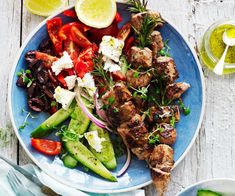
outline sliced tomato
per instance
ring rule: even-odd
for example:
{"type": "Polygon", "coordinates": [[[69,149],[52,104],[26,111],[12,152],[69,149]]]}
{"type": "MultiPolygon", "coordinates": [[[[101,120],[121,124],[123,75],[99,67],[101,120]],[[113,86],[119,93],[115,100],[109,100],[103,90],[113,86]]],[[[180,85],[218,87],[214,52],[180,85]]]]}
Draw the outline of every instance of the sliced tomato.
{"type": "Polygon", "coordinates": [[[50,113],[51,115],[57,112],[57,110],[58,110],[56,106],[51,106],[50,111],[50,113]]]}
{"type": "Polygon", "coordinates": [[[115,19],[117,23],[119,23],[123,20],[122,19],[121,15],[117,12],[116,11],[115,19]]]}
{"type": "Polygon", "coordinates": [[[89,27],[83,24],[84,23],[76,22],[72,22],[68,23],[62,26],[60,30],[59,31],[59,36],[61,40],[63,40],[70,39],[71,33],[71,27],[73,27],[73,26],[77,28],[83,32],[85,32],[91,29],[91,27],[89,27]]]}
{"type": "Polygon", "coordinates": [[[125,44],[123,50],[124,54],[128,54],[129,51],[132,46],[133,46],[135,38],[134,40],[134,36],[132,36],[128,38],[125,42],[125,44]]]}
{"type": "Polygon", "coordinates": [[[57,79],[64,88],[67,88],[67,84],[65,80],[66,74],[64,70],[60,72],[56,77],[57,79]]]}
{"type": "Polygon", "coordinates": [[[109,27],[101,29],[98,29],[94,28],[90,30],[88,34],[89,36],[89,40],[94,41],[92,42],[100,43],[102,39],[103,36],[105,35],[109,35],[115,37],[116,37],[117,34],[119,30],[118,29],[117,23],[114,21],[109,27]]]}
{"type": "Polygon", "coordinates": [[[69,9],[71,10],[67,10],[63,12],[64,15],[68,17],[70,17],[76,19],[77,19],[77,15],[75,11],[76,10],[71,9],[73,10],[69,9]]]}
{"type": "Polygon", "coordinates": [[[59,36],[59,31],[62,26],[62,21],[60,17],[56,17],[52,19],[47,21],[47,28],[49,36],[55,48],[55,51],[57,55],[62,55],[62,41],[59,36]]]}
{"type": "Polygon", "coordinates": [[[69,68],[71,69],[66,69],[64,70],[69,76],[74,75],[74,71],[73,68],[69,68]]]}
{"type": "Polygon", "coordinates": [[[92,44],[85,36],[79,28],[75,26],[72,26],[71,29],[70,39],[73,41],[79,46],[83,48],[86,48],[92,45],[92,44]]]}
{"type": "Polygon", "coordinates": [[[117,72],[112,72],[111,74],[114,81],[126,81],[126,76],[119,71],[115,71],[117,72]]]}
{"type": "Polygon", "coordinates": [[[65,51],[67,51],[73,61],[75,59],[79,56],[79,47],[74,42],[69,39],[68,39],[64,41],[63,46],[65,51]]]}
{"type": "Polygon", "coordinates": [[[57,155],[61,153],[61,149],[62,147],[61,142],[54,141],[50,140],[42,139],[38,139],[32,138],[31,141],[31,145],[37,150],[42,153],[46,155],[53,155],[51,156],[57,155]]]}

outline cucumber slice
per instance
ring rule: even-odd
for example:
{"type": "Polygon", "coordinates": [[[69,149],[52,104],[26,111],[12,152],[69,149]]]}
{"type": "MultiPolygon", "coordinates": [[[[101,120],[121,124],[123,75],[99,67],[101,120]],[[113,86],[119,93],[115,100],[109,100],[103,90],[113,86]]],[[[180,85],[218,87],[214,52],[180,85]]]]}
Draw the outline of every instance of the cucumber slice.
{"type": "MultiPolygon", "coordinates": [[[[74,132],[80,135],[84,134],[88,128],[89,124],[90,124],[90,120],[83,112],[79,105],[75,105],[77,106],[75,108],[71,115],[71,119],[68,128],[69,131],[74,132]]],[[[87,100],[83,99],[83,101],[86,105],[90,103],[87,100]]],[[[91,113],[92,110],[93,109],[89,109],[91,113]]]]}
{"type": "Polygon", "coordinates": [[[98,127],[93,123],[92,122],[89,128],[89,131],[95,131],[95,129],[98,133],[98,136],[105,139],[106,140],[101,143],[102,147],[101,152],[97,152],[95,149],[90,146],[89,147],[90,150],[97,158],[99,160],[103,163],[106,168],[111,169],[115,169],[117,165],[117,164],[113,147],[112,143],[110,139],[109,132],[104,129],[98,127]]]}
{"type": "Polygon", "coordinates": [[[208,190],[198,190],[197,195],[198,196],[222,196],[222,194],[208,190]]]}
{"type": "Polygon", "coordinates": [[[106,179],[114,182],[117,181],[116,177],[112,175],[112,173],[108,170],[103,165],[92,153],[92,152],[88,150],[86,146],[84,146],[81,142],[77,141],[71,141],[73,140],[65,142],[65,147],[72,157],[76,159],[77,161],[81,163],[88,168],[92,170],[92,171],[106,179]]]}
{"type": "Polygon", "coordinates": [[[62,108],[55,113],[46,120],[39,126],[35,129],[33,131],[30,136],[33,138],[41,138],[48,135],[49,134],[58,126],[63,122],[70,117],[71,114],[74,110],[76,103],[76,101],[73,101],[67,110],[65,110],[62,108]]]}
{"type": "Polygon", "coordinates": [[[78,163],[78,161],[71,156],[70,155],[66,155],[63,159],[64,166],[72,169],[76,167],[78,163]]]}

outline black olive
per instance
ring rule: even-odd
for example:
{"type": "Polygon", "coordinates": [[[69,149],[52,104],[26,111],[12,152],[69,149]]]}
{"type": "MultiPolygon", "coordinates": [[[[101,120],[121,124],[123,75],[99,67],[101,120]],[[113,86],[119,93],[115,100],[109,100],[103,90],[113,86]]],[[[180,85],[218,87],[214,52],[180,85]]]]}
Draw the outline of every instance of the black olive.
{"type": "Polygon", "coordinates": [[[26,87],[26,85],[23,80],[23,77],[21,76],[19,76],[17,80],[16,85],[20,87],[26,87]]]}
{"type": "Polygon", "coordinates": [[[39,82],[39,83],[44,84],[46,84],[47,83],[49,78],[49,74],[48,74],[47,70],[43,69],[42,70],[36,73],[36,77],[39,82]]]}
{"type": "Polygon", "coordinates": [[[37,98],[30,98],[28,101],[28,105],[33,111],[40,112],[44,110],[45,105],[43,101],[41,99],[37,98]]]}
{"type": "Polygon", "coordinates": [[[54,99],[53,94],[54,94],[54,90],[55,90],[54,86],[50,85],[50,83],[48,84],[47,85],[42,87],[44,92],[50,99],[54,99]]]}
{"type": "Polygon", "coordinates": [[[30,86],[27,91],[28,93],[28,95],[30,98],[33,97],[36,87],[37,83],[36,85],[36,82],[33,82],[30,86]]]}
{"type": "Polygon", "coordinates": [[[45,53],[49,54],[50,55],[55,56],[54,48],[52,43],[50,39],[47,38],[43,40],[39,46],[39,51],[45,53]]]}
{"type": "Polygon", "coordinates": [[[58,82],[53,73],[50,68],[49,70],[48,68],[48,72],[49,76],[51,82],[57,86],[58,84],[58,82]]]}
{"type": "Polygon", "coordinates": [[[32,51],[28,51],[25,55],[25,58],[28,62],[33,63],[31,62],[35,61],[36,57],[36,52],[38,51],[34,50],[30,50],[32,51]]]}

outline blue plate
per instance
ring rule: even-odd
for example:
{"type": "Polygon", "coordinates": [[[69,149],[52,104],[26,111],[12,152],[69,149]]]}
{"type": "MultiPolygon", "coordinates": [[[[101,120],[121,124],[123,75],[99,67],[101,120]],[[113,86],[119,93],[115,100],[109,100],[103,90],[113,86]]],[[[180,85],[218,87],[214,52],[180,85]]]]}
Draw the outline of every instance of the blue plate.
{"type": "Polygon", "coordinates": [[[197,183],[185,189],[176,195],[179,196],[196,196],[198,191],[199,190],[201,189],[214,191],[222,194],[223,195],[230,196],[234,196],[235,194],[235,188],[234,190],[235,184],[235,180],[231,179],[210,179],[212,180],[207,180],[200,182],[197,183]]]}
{"type": "MultiPolygon", "coordinates": [[[[24,121],[26,113],[22,112],[22,108],[28,110],[26,99],[27,95],[25,91],[15,85],[17,78],[16,74],[22,68],[26,69],[27,65],[24,56],[27,51],[37,49],[41,41],[48,36],[45,23],[46,23],[46,19],[31,33],[23,45],[17,58],[10,77],[9,94],[9,103],[11,119],[17,136],[24,149],[32,160],[43,170],[49,175],[61,182],[84,191],[101,193],[122,192],[138,188],[152,183],[149,169],[145,161],[140,161],[133,157],[130,167],[122,177],[118,178],[118,182],[109,182],[92,173],[85,173],[81,167],[74,169],[69,169],[63,166],[62,161],[57,157],[51,157],[45,156],[36,151],[31,147],[30,140],[30,132],[48,117],[48,114],[42,113],[35,119],[28,118],[29,125],[23,130],[19,131],[19,127],[24,121]]],[[[183,96],[186,106],[190,106],[191,114],[187,116],[182,115],[181,120],[176,126],[178,137],[174,146],[174,155],[175,165],[177,165],[184,157],[193,143],[197,135],[201,122],[204,109],[204,90],[203,75],[196,56],[194,52],[189,46],[187,42],[176,29],[168,22],[161,30],[162,35],[164,40],[169,39],[169,45],[171,49],[170,53],[175,60],[180,76],[179,81],[184,81],[190,83],[191,87],[183,96]]],[[[121,14],[123,18],[122,25],[130,19],[130,14],[126,9],[126,5],[118,3],[118,10],[121,14]]],[[[113,171],[114,174],[118,172],[125,162],[125,156],[118,159],[118,164],[117,169],[113,171]]],[[[71,22],[70,18],[63,16],[62,12],[49,18],[57,16],[61,17],[64,23],[71,22]]],[[[54,137],[52,133],[51,137],[54,137]]]]}

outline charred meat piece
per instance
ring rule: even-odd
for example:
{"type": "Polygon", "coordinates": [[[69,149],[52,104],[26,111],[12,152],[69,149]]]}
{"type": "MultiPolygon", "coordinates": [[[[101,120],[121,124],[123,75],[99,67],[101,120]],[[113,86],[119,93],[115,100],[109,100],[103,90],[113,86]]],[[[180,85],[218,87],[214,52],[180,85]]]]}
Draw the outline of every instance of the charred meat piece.
{"type": "Polygon", "coordinates": [[[174,163],[173,156],[173,149],[169,146],[164,144],[160,144],[160,145],[154,147],[154,149],[151,154],[148,160],[149,165],[152,171],[152,176],[153,182],[160,196],[162,196],[165,191],[170,180],[170,172],[173,167],[174,163]]]}
{"type": "Polygon", "coordinates": [[[121,106],[120,106],[119,110],[119,114],[121,123],[124,122],[128,121],[136,114],[136,110],[135,106],[132,101],[130,101],[125,103],[121,106]]]}
{"type": "Polygon", "coordinates": [[[180,98],[181,96],[190,86],[188,83],[183,82],[179,82],[177,83],[169,84],[166,89],[166,95],[168,99],[174,100],[180,98]]]}
{"type": "Polygon", "coordinates": [[[129,23],[125,23],[127,24],[123,25],[123,28],[122,26],[118,33],[117,38],[117,39],[125,41],[130,34],[131,32],[131,24],[129,23]]]}
{"type": "Polygon", "coordinates": [[[160,13],[152,11],[147,11],[149,12],[143,12],[133,15],[131,19],[131,24],[134,28],[136,31],[140,31],[141,28],[144,20],[144,17],[150,17],[157,21],[156,26],[156,27],[158,26],[162,26],[164,22],[163,21],[161,17],[160,13]]]}
{"type": "Polygon", "coordinates": [[[123,105],[119,106],[111,106],[108,108],[106,110],[107,117],[108,119],[113,125],[118,126],[122,123],[128,121],[136,114],[136,110],[135,105],[131,102],[133,101],[127,101],[129,102],[125,102],[123,105]]]}
{"type": "Polygon", "coordinates": [[[164,123],[160,124],[157,128],[156,132],[159,136],[159,142],[162,144],[173,145],[175,143],[177,135],[176,129],[171,125],[169,124],[164,123]]]}
{"type": "Polygon", "coordinates": [[[115,107],[120,106],[131,99],[132,97],[131,93],[123,83],[116,83],[112,89],[104,94],[101,99],[104,105],[115,106],[115,107]]]}
{"type": "Polygon", "coordinates": [[[25,56],[25,59],[29,62],[31,63],[36,60],[41,60],[43,64],[45,67],[49,68],[51,67],[53,62],[57,60],[58,60],[58,58],[45,53],[34,50],[32,51],[28,51],[25,56]]]}
{"type": "Polygon", "coordinates": [[[150,48],[152,51],[153,56],[155,57],[158,52],[164,47],[164,42],[163,44],[161,33],[158,31],[153,31],[151,35],[151,43],[150,48]]]}
{"type": "Polygon", "coordinates": [[[158,107],[152,106],[150,109],[148,121],[151,123],[153,122],[162,123],[170,123],[171,119],[174,118],[175,122],[178,122],[180,119],[180,114],[179,107],[176,105],[172,105],[174,106],[156,106],[158,107]]]}
{"type": "Polygon", "coordinates": [[[136,115],[132,117],[130,121],[127,122],[120,125],[121,126],[117,128],[118,132],[121,136],[122,137],[124,142],[131,150],[140,160],[146,160],[149,156],[152,150],[151,148],[152,148],[148,143],[148,138],[149,134],[148,131],[144,125],[144,124],[140,115],[136,114],[136,115]]]}
{"type": "Polygon", "coordinates": [[[173,83],[179,76],[177,71],[176,66],[173,59],[169,57],[159,57],[155,59],[154,58],[153,64],[154,68],[155,68],[158,75],[160,76],[169,84],[173,83]]]}
{"type": "Polygon", "coordinates": [[[134,46],[132,47],[131,47],[130,51],[129,60],[135,68],[139,68],[141,66],[143,68],[150,68],[152,65],[152,51],[148,48],[146,47],[142,49],[135,46],[134,46]]]}
{"type": "Polygon", "coordinates": [[[136,72],[132,70],[128,70],[126,74],[126,77],[127,81],[131,87],[135,88],[144,87],[148,86],[150,83],[152,78],[152,74],[150,72],[146,72],[140,73],[142,72],[136,72]],[[138,74],[136,78],[135,72],[136,73],[138,74]]]}

